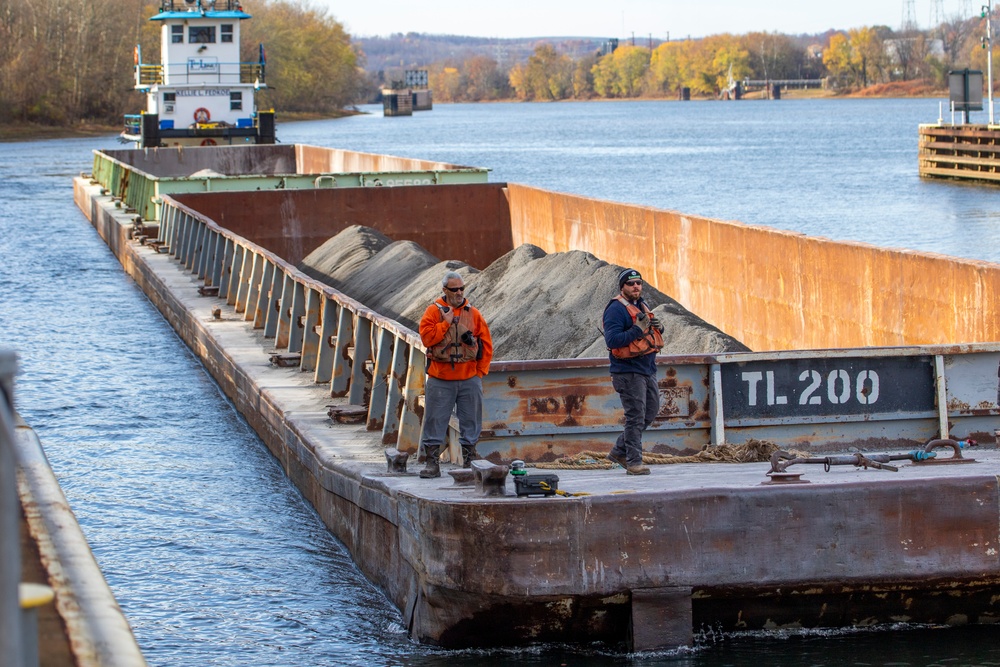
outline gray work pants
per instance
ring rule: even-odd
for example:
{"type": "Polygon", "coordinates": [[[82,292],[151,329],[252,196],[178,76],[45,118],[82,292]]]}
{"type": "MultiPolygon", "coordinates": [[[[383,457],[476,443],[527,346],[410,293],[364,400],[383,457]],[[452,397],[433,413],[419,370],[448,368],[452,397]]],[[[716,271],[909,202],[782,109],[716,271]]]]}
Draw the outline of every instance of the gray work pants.
{"type": "Polygon", "coordinates": [[[637,373],[611,373],[612,383],[615,390],[619,395],[624,409],[625,425],[623,432],[618,438],[610,454],[625,459],[629,468],[642,464],[642,432],[653,422],[659,411],[659,395],[656,377],[637,373]]]}
{"type": "Polygon", "coordinates": [[[447,428],[453,409],[457,412],[459,423],[459,441],[462,446],[471,447],[477,444],[482,428],[482,402],[483,398],[482,379],[476,375],[466,380],[443,380],[428,376],[425,386],[425,400],[421,442],[423,448],[444,446],[447,442],[447,428]]]}

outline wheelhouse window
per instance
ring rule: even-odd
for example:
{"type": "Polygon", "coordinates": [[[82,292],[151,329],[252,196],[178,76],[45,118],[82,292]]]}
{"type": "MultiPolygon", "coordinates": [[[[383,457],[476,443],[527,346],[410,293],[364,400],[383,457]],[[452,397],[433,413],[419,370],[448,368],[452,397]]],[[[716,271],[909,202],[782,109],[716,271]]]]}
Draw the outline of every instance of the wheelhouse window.
{"type": "Polygon", "coordinates": [[[182,25],[172,25],[171,28],[171,43],[183,43],[183,34],[184,30],[182,25]]]}
{"type": "Polygon", "coordinates": [[[198,43],[204,44],[216,42],[216,37],[215,26],[190,26],[188,33],[188,42],[193,44],[198,43]]]}
{"type": "Polygon", "coordinates": [[[222,24],[220,27],[220,37],[222,43],[233,43],[233,24],[222,24]]]}
{"type": "Polygon", "coordinates": [[[234,111],[242,110],[243,106],[242,101],[242,92],[230,92],[230,109],[234,111]]]}

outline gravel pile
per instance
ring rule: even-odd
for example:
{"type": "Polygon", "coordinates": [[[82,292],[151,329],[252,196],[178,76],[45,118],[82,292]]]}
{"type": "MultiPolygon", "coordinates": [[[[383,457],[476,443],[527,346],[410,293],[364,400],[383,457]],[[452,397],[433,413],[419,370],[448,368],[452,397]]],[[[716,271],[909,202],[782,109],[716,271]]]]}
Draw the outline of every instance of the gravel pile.
{"type": "MultiPolygon", "coordinates": [[[[459,272],[466,281],[468,301],[480,309],[490,326],[497,360],[560,359],[608,356],[601,331],[604,306],[618,293],[616,278],[622,267],[605,262],[586,252],[576,251],[549,254],[529,243],[514,249],[481,271],[458,261],[440,261],[417,244],[407,241],[395,242],[374,229],[354,225],[337,234],[305,258],[299,265],[301,271],[338,289],[371,308],[415,330],[426,307],[441,294],[441,280],[447,269],[459,272]]],[[[644,289],[644,297],[665,326],[663,354],[699,354],[749,350],[745,345],[694,315],[668,296],[649,286],[644,289]]]]}

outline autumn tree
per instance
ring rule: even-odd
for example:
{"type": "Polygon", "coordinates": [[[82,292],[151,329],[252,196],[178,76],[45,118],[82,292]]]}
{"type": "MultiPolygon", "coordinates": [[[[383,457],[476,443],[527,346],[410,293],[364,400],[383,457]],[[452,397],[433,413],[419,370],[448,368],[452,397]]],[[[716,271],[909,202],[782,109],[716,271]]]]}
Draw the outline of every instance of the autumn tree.
{"type": "Polygon", "coordinates": [[[743,36],[740,41],[742,47],[749,55],[748,64],[751,70],[751,77],[757,79],[771,80],[813,78],[807,73],[806,50],[788,36],[776,33],[754,32],[743,36]]]}
{"type": "Polygon", "coordinates": [[[525,64],[516,66],[511,70],[509,78],[511,85],[515,90],[519,99],[530,100],[551,100],[564,99],[572,91],[573,73],[573,64],[570,58],[564,54],[557,53],[554,47],[549,44],[538,45],[525,64]]]}
{"type": "Polygon", "coordinates": [[[650,52],[648,48],[632,46],[621,46],[613,52],[599,59],[592,69],[594,84],[594,90],[603,97],[634,97],[642,92],[643,82],[648,72],[650,60],[650,52]]]}
{"type": "Polygon", "coordinates": [[[596,64],[598,59],[596,54],[592,54],[579,59],[575,64],[573,75],[573,96],[578,99],[587,99],[593,97],[595,93],[594,86],[593,69],[596,64]]]}
{"type": "Polygon", "coordinates": [[[509,96],[510,90],[508,78],[500,69],[496,60],[486,56],[475,56],[463,63],[464,99],[468,101],[491,101],[505,98],[509,96]]]}
{"type": "Polygon", "coordinates": [[[333,112],[356,102],[363,83],[360,59],[342,25],[323,10],[314,8],[305,0],[264,0],[246,8],[255,18],[243,24],[242,45],[244,61],[257,61],[258,43],[265,43],[268,62],[267,81],[272,90],[268,93],[268,100],[276,109],[288,111],[333,112]]]}
{"type": "Polygon", "coordinates": [[[831,37],[829,46],[824,52],[823,61],[832,75],[842,79],[846,85],[866,87],[872,83],[886,80],[889,62],[886,54],[884,41],[873,27],[865,27],[851,30],[846,34],[838,33],[831,37]]]}
{"type": "Polygon", "coordinates": [[[124,0],[115,3],[80,0],[0,0],[0,121],[27,121],[51,124],[73,123],[83,119],[110,120],[122,110],[132,87],[132,50],[142,22],[148,18],[153,3],[149,0],[124,0]]]}

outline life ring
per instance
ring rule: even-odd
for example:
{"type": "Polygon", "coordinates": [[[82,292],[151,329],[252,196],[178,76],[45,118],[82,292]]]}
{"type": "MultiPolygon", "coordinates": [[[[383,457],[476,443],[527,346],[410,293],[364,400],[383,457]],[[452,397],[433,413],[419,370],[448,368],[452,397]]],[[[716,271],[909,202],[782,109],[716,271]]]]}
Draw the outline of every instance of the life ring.
{"type": "Polygon", "coordinates": [[[197,108],[193,116],[196,123],[203,124],[209,122],[211,117],[208,109],[204,108],[197,108]]]}
{"type": "Polygon", "coordinates": [[[210,138],[206,138],[201,142],[201,146],[213,146],[217,145],[217,143],[214,139],[210,138]]]}

